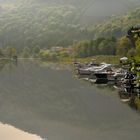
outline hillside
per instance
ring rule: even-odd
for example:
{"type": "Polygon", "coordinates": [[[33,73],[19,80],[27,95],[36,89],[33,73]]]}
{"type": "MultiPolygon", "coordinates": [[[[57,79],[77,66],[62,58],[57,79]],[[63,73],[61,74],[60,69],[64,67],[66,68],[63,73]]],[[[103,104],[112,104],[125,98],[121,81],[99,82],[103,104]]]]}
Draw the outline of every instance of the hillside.
{"type": "Polygon", "coordinates": [[[16,5],[17,3],[22,5],[23,4],[31,4],[38,3],[39,5],[42,4],[48,6],[48,5],[51,6],[71,6],[77,9],[77,15],[75,18],[75,19],[83,24],[87,25],[91,24],[96,23],[103,20],[103,19],[107,19],[109,17],[113,15],[119,15],[123,14],[128,11],[134,9],[132,8],[139,7],[140,5],[140,1],[138,0],[101,0],[0,0],[0,3],[13,3],[16,5]]]}
{"type": "Polygon", "coordinates": [[[52,46],[60,45],[64,46],[68,46],[80,40],[91,39],[95,37],[104,36],[108,35],[109,36],[120,36],[124,34],[128,27],[137,23],[139,23],[139,9],[127,14],[123,17],[113,16],[110,20],[102,17],[108,17],[113,14],[119,14],[131,9],[139,5],[138,0],[128,0],[126,3],[126,0],[92,0],[41,0],[0,0],[0,34],[0,47],[4,47],[11,46],[21,49],[25,47],[33,48],[37,46],[41,48],[48,48],[52,46]],[[95,27],[95,21],[96,23],[101,16],[104,21],[103,25],[98,23],[95,27]],[[93,18],[96,16],[98,18],[93,18]]]}
{"type": "Polygon", "coordinates": [[[0,47],[13,46],[20,48],[27,47],[33,47],[37,45],[38,45],[42,48],[47,47],[54,45],[66,45],[71,44],[71,41],[75,39],[81,39],[86,37],[84,33],[84,29],[82,29],[80,25],[75,21],[76,11],[75,7],[69,6],[50,6],[42,5],[35,3],[31,5],[23,4],[21,4],[16,7],[11,8],[10,10],[5,8],[5,4],[2,8],[0,18],[0,47]]]}
{"type": "Polygon", "coordinates": [[[140,24],[140,8],[138,8],[122,16],[113,16],[108,20],[107,20],[104,22],[99,24],[93,25],[93,27],[89,29],[90,31],[95,33],[94,36],[95,37],[107,36],[111,36],[120,37],[126,35],[126,33],[130,27],[135,26],[139,26],[140,24]]]}

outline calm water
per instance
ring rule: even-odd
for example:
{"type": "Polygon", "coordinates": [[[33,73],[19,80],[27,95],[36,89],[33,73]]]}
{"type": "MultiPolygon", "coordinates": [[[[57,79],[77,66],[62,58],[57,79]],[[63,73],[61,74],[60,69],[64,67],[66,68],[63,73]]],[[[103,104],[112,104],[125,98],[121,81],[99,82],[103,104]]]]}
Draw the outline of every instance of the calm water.
{"type": "MultiPolygon", "coordinates": [[[[87,83],[82,81],[76,80],[73,76],[71,71],[67,70],[61,70],[57,68],[51,67],[42,66],[36,62],[28,61],[20,61],[17,66],[12,64],[1,66],[0,77],[0,122],[4,124],[8,124],[17,128],[25,132],[39,136],[43,139],[50,140],[133,140],[137,140],[140,136],[140,114],[130,108],[126,104],[121,103],[116,92],[112,90],[112,91],[105,88],[104,90],[102,86],[98,88],[87,83]]],[[[0,132],[0,140],[3,136],[0,132]]],[[[35,139],[27,138],[27,140],[33,140],[35,139]]]]}

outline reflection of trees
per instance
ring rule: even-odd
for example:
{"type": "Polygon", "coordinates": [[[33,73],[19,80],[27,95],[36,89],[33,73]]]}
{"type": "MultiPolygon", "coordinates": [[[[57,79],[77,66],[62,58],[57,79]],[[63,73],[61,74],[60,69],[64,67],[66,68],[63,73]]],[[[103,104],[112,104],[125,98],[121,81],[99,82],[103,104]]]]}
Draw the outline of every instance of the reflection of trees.
{"type": "Polygon", "coordinates": [[[0,71],[4,68],[5,64],[0,64],[0,71]]]}
{"type": "Polygon", "coordinates": [[[134,109],[138,109],[136,102],[135,103],[136,96],[131,96],[129,104],[130,107],[134,109]]]}
{"type": "Polygon", "coordinates": [[[136,110],[140,111],[140,97],[137,95],[136,95],[122,91],[120,91],[119,94],[120,99],[124,102],[126,103],[132,108],[136,110]],[[125,100],[126,99],[128,100],[125,100]]]}
{"type": "Polygon", "coordinates": [[[7,59],[3,59],[1,60],[0,61],[0,71],[2,71],[4,69],[12,69],[16,67],[17,65],[17,61],[12,60],[14,61],[12,61],[7,59]]]}
{"type": "Polygon", "coordinates": [[[135,97],[134,103],[136,104],[138,110],[140,110],[140,98],[139,97],[135,97]]]}

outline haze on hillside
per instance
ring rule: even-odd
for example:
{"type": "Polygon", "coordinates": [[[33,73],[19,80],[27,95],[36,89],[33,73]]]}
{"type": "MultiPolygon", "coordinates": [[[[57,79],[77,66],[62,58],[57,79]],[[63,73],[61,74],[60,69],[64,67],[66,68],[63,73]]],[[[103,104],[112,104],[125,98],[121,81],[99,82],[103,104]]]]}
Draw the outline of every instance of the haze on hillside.
{"type": "MultiPolygon", "coordinates": [[[[73,42],[88,39],[93,39],[96,34],[101,32],[99,30],[95,32],[96,27],[93,30],[93,26],[99,24],[104,23],[102,26],[101,31],[109,31],[108,26],[106,23],[110,19],[112,23],[112,17],[117,16],[122,16],[128,12],[129,12],[136,8],[140,5],[140,0],[0,0],[0,47],[13,46],[17,48],[22,48],[26,47],[33,48],[34,46],[38,46],[41,48],[47,48],[55,45],[68,46],[73,44],[73,42]],[[106,26],[103,25],[107,25],[107,30],[106,26]]],[[[120,23],[117,25],[113,24],[116,32],[112,34],[119,36],[123,33],[118,33],[118,29],[115,28],[120,27],[120,23]]],[[[129,24],[129,18],[125,24],[129,24]]],[[[132,15],[129,15],[131,18],[136,17],[132,15]]],[[[105,35],[109,33],[107,32],[105,35]]]]}
{"type": "Polygon", "coordinates": [[[85,23],[88,22],[94,22],[99,21],[108,17],[109,16],[115,15],[119,15],[134,8],[139,6],[140,5],[140,1],[138,0],[0,0],[0,3],[23,3],[21,2],[28,3],[28,5],[31,1],[31,4],[36,2],[41,4],[52,5],[64,5],[62,6],[70,5],[79,9],[78,10],[80,16],[80,20],[85,23]],[[87,21],[84,21],[85,20],[87,21]]]}

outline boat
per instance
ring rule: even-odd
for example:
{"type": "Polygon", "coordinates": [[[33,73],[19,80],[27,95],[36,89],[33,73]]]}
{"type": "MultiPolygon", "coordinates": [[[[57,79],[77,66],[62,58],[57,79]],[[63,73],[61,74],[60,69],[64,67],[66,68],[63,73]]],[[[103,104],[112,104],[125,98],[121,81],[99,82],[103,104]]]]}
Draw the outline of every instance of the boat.
{"type": "Polygon", "coordinates": [[[93,64],[89,66],[85,67],[84,67],[77,69],[77,73],[80,75],[91,75],[94,71],[102,69],[106,67],[108,65],[106,63],[103,63],[99,64],[93,64]]]}
{"type": "Polygon", "coordinates": [[[117,82],[121,81],[122,77],[123,79],[126,73],[126,71],[120,68],[118,69],[112,66],[113,65],[108,65],[108,66],[101,70],[95,71],[94,74],[95,75],[97,80],[99,81],[103,80],[108,81],[113,81],[117,82]]]}

